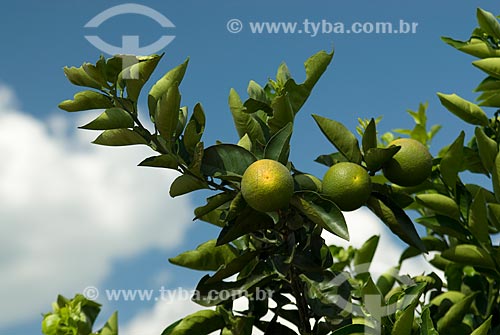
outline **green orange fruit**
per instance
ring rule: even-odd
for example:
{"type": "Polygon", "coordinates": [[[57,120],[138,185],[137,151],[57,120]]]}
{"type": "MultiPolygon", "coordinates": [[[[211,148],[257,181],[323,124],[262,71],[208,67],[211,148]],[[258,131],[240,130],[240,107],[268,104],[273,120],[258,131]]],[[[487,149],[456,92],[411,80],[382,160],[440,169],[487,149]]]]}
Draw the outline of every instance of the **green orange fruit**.
{"type": "Polygon", "coordinates": [[[331,200],[343,211],[351,211],[359,208],[364,205],[370,196],[372,188],[371,179],[365,168],[357,164],[349,162],[340,162],[330,167],[324,176],[322,183],[322,194],[331,200]]]}
{"type": "Polygon", "coordinates": [[[245,171],[242,177],[241,184],[241,189],[242,195],[249,206],[258,211],[263,212],[269,212],[278,210],[287,207],[294,191],[294,182],[289,170],[282,164],[276,161],[268,159],[262,159],[251,164],[245,171]]]}
{"type": "Polygon", "coordinates": [[[386,178],[393,183],[402,186],[415,186],[420,184],[426,180],[431,175],[432,169],[432,157],[426,146],[416,140],[407,138],[403,138],[392,141],[388,146],[401,146],[400,150],[394,155],[390,161],[383,166],[383,173],[386,178]]]}

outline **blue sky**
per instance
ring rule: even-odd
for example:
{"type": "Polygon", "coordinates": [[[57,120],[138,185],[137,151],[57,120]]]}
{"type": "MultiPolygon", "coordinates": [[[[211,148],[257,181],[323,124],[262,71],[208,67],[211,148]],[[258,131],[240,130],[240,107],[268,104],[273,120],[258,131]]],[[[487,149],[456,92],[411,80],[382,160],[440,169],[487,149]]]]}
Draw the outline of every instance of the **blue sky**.
{"type": "MultiPolygon", "coordinates": [[[[8,273],[0,291],[8,297],[0,307],[0,334],[39,334],[40,314],[49,310],[57,292],[71,296],[90,284],[99,288],[125,288],[192,287],[203,274],[174,267],[166,259],[217,235],[217,230],[200,222],[190,222],[192,209],[203,202],[204,193],[173,200],[168,198],[168,187],[175,174],[138,168],[134,166],[149,152],[135,148],[101,148],[88,144],[96,134],[74,129],[92,118],[95,113],[70,115],[57,109],[58,102],[72,97],[79,90],[68,83],[62,72],[62,66],[78,66],[85,61],[94,62],[102,53],[85,39],[84,35],[98,35],[108,43],[118,45],[123,35],[139,35],[144,46],[166,34],[175,35],[175,40],[162,50],[165,54],[152,81],[190,56],[190,64],[181,88],[183,103],[191,108],[199,101],[203,104],[208,119],[204,142],[209,145],[217,140],[232,142],[237,140],[227,104],[228,90],[233,87],[245,98],[248,81],[253,80],[264,85],[282,61],[286,62],[298,82],[304,79],[303,61],[318,51],[335,49],[335,58],[296,120],[291,157],[297,167],[322,177],[325,168],[313,162],[318,155],[334,151],[316,128],[310,114],[314,113],[336,119],[354,131],[358,117],[367,118],[383,115],[380,132],[413,125],[405,110],[417,108],[420,102],[429,101],[429,122],[445,125],[432,148],[434,153],[457,136],[464,125],[440,106],[435,92],[456,93],[472,101],[476,97],[472,91],[484,75],[470,65],[472,58],[455,51],[440,40],[441,35],[465,40],[476,25],[475,14],[477,6],[498,14],[499,10],[486,1],[423,1],[419,2],[373,1],[258,1],[246,2],[144,1],[140,3],[158,11],[171,20],[175,28],[164,29],[148,18],[137,15],[122,15],[110,19],[98,28],[84,28],[87,22],[102,11],[126,1],[42,1],[4,2],[0,15],[0,121],[0,153],[4,167],[0,174],[0,240],[7,256],[0,257],[0,273],[8,273]],[[312,22],[343,22],[347,26],[354,22],[418,22],[416,34],[319,34],[314,37],[304,34],[253,34],[250,28],[250,22],[302,22],[306,19],[312,22]],[[229,33],[225,24],[231,19],[238,19],[244,24],[241,33],[229,33]]],[[[107,315],[117,308],[124,329],[139,316],[153,313],[155,302],[112,302],[100,300],[107,315]]]]}

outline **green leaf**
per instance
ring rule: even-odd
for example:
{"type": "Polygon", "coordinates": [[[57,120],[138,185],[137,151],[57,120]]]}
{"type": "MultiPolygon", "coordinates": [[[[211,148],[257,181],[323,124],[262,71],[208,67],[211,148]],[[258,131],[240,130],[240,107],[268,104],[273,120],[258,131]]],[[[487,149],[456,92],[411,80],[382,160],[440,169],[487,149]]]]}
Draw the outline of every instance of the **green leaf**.
{"type": "Polygon", "coordinates": [[[472,195],[474,195],[479,192],[482,192],[485,197],[487,203],[488,202],[496,202],[496,199],[493,193],[485,188],[475,184],[466,184],[465,187],[466,191],[470,194],[468,201],[467,199],[468,202],[472,201],[472,195]]]}
{"type": "Polygon", "coordinates": [[[251,138],[252,143],[256,143],[265,144],[266,142],[264,132],[261,125],[252,115],[247,113],[245,108],[237,92],[233,88],[230,91],[228,103],[230,108],[235,126],[239,136],[241,138],[246,134],[251,138]]]}
{"type": "Polygon", "coordinates": [[[491,58],[487,58],[478,60],[472,62],[472,64],[492,77],[496,78],[500,78],[500,61],[498,58],[492,57],[491,58]]]}
{"type": "Polygon", "coordinates": [[[118,316],[117,312],[114,312],[103,327],[98,333],[100,335],[118,335],[118,316]]]}
{"type": "Polygon", "coordinates": [[[422,313],[421,320],[422,320],[421,329],[420,335],[439,335],[439,334],[435,328],[430,314],[430,310],[429,308],[425,308],[422,313]]]}
{"type": "Polygon", "coordinates": [[[491,316],[486,320],[477,328],[469,335],[488,335],[491,327],[492,317],[494,316],[491,316]]]}
{"type": "Polygon", "coordinates": [[[243,335],[252,335],[253,325],[256,318],[252,315],[253,316],[233,316],[229,313],[228,313],[230,324],[226,326],[220,335],[236,335],[234,334],[243,335]]]}
{"type": "Polygon", "coordinates": [[[440,125],[433,125],[427,135],[428,139],[428,140],[432,140],[435,136],[442,128],[442,126],[440,125]]]}
{"type": "Polygon", "coordinates": [[[276,80],[280,83],[286,83],[290,78],[291,80],[291,74],[286,64],[287,63],[282,62],[278,68],[276,76],[276,80]]]}
{"type": "Polygon", "coordinates": [[[475,125],[488,126],[488,118],[484,111],[477,105],[466,100],[460,97],[455,94],[449,94],[437,93],[442,105],[445,107],[451,112],[466,122],[475,125]]]}
{"type": "Polygon", "coordinates": [[[245,252],[245,253],[233,259],[229,262],[225,263],[218,268],[216,273],[208,279],[207,278],[206,283],[215,283],[220,281],[233,275],[238,273],[246,267],[251,261],[255,260],[260,253],[260,251],[255,250],[253,251],[245,252]]]}
{"type": "Polygon", "coordinates": [[[481,161],[478,151],[466,146],[463,149],[463,161],[459,171],[463,171],[467,170],[473,173],[477,173],[482,174],[489,175],[488,171],[486,170],[481,161]]]}
{"type": "Polygon", "coordinates": [[[203,306],[214,306],[226,301],[233,300],[242,296],[243,295],[253,293],[257,291],[261,296],[264,295],[263,299],[267,298],[269,293],[266,289],[269,282],[278,276],[269,266],[261,262],[253,269],[250,275],[236,281],[228,282],[218,282],[214,283],[210,281],[211,277],[207,275],[202,278],[198,284],[195,291],[195,296],[191,299],[195,302],[203,306]]]}
{"type": "Polygon", "coordinates": [[[269,104],[270,102],[265,90],[256,82],[254,80],[250,80],[248,85],[247,87],[247,91],[248,95],[250,98],[263,103],[265,104],[269,104]]]}
{"type": "Polygon", "coordinates": [[[494,162],[494,164],[492,168],[492,184],[494,192],[495,197],[498,203],[499,201],[500,203],[500,151],[496,156],[494,162]]]}
{"type": "Polygon", "coordinates": [[[74,67],[64,67],[63,71],[65,75],[72,84],[79,86],[87,87],[97,89],[101,89],[102,85],[99,80],[95,80],[95,79],[88,75],[83,66],[78,68],[74,67]]]}
{"type": "Polygon", "coordinates": [[[397,267],[393,267],[381,275],[380,276],[377,280],[376,285],[381,294],[385,297],[388,293],[393,287],[396,281],[399,272],[399,268],[397,267]]]}
{"type": "Polygon", "coordinates": [[[193,113],[185,129],[183,139],[184,145],[189,154],[193,154],[196,144],[200,141],[205,128],[205,124],[206,120],[205,115],[203,108],[201,104],[197,103],[194,108],[193,113]]]}
{"type": "MultiPolygon", "coordinates": [[[[366,330],[368,329],[372,329],[367,326],[362,324],[351,324],[342,327],[334,331],[331,335],[349,335],[368,334],[372,334],[371,332],[367,333],[366,330]]],[[[375,334],[375,332],[372,333],[375,334]]]]}
{"type": "Polygon", "coordinates": [[[412,333],[413,322],[414,318],[415,310],[418,304],[418,300],[417,300],[405,308],[396,320],[391,331],[391,335],[411,335],[412,333]]]}
{"type": "Polygon", "coordinates": [[[178,83],[173,83],[165,94],[160,97],[158,103],[155,116],[155,124],[161,136],[169,143],[170,143],[181,134],[176,134],[177,127],[179,120],[179,113],[181,97],[177,84],[178,83]]]}
{"type": "Polygon", "coordinates": [[[150,56],[146,56],[136,57],[137,61],[132,65],[124,68],[118,75],[117,82],[120,87],[125,87],[127,91],[127,98],[137,103],[140,92],[144,85],[149,79],[163,55],[152,55],[150,56]]]}
{"type": "Polygon", "coordinates": [[[150,116],[153,120],[156,114],[156,109],[159,101],[161,97],[165,95],[172,86],[179,86],[185,74],[189,59],[186,59],[186,61],[178,66],[171,70],[166,74],[159,80],[154,84],[149,93],[148,100],[148,105],[150,116]]]}
{"type": "Polygon", "coordinates": [[[370,264],[372,261],[379,242],[380,236],[378,235],[374,235],[367,240],[356,252],[354,258],[354,266],[370,264]]]}
{"type": "Polygon", "coordinates": [[[312,191],[318,193],[320,193],[322,187],[321,180],[314,176],[309,174],[302,174],[300,173],[293,176],[294,180],[295,190],[298,191],[312,191]]]}
{"type": "Polygon", "coordinates": [[[450,302],[453,304],[463,300],[466,296],[465,294],[459,291],[447,291],[443,293],[442,293],[435,297],[430,301],[430,305],[440,306],[444,301],[450,302]]]}
{"type": "Polygon", "coordinates": [[[496,91],[486,91],[482,93],[475,99],[481,102],[480,103],[479,105],[483,105],[486,101],[494,100],[492,101],[498,101],[497,95],[498,97],[498,92],[496,91]]]}
{"type": "Polygon", "coordinates": [[[241,137],[237,144],[239,146],[240,146],[248,151],[252,152],[253,146],[253,145],[248,134],[246,134],[242,137],[241,137]]]}
{"type": "Polygon", "coordinates": [[[247,204],[242,194],[242,192],[238,192],[234,198],[232,200],[229,205],[229,208],[226,215],[225,220],[227,221],[231,221],[238,217],[243,210],[247,207],[247,204]]]}
{"type": "Polygon", "coordinates": [[[173,258],[169,258],[169,262],[176,265],[196,270],[207,271],[216,271],[223,265],[227,265],[238,256],[237,250],[229,244],[220,246],[215,245],[217,240],[213,239],[197,246],[196,250],[187,251],[173,258]]]}
{"type": "Polygon", "coordinates": [[[495,141],[488,137],[480,127],[476,127],[475,132],[476,140],[478,148],[480,158],[483,166],[491,173],[493,169],[495,159],[498,153],[498,149],[497,144],[495,141]]]}
{"type": "MultiPolygon", "coordinates": [[[[442,251],[448,248],[448,244],[443,240],[433,236],[423,236],[422,239],[427,251],[442,251]]],[[[399,261],[399,265],[405,260],[410,258],[421,254],[421,252],[413,247],[408,247],[401,255],[399,261]]]]}
{"type": "Polygon", "coordinates": [[[213,211],[233,199],[235,195],[233,193],[223,192],[207,198],[207,204],[203,206],[199,207],[197,207],[194,211],[196,218],[199,218],[213,211]]]}
{"type": "Polygon", "coordinates": [[[79,127],[80,129],[97,130],[103,130],[123,128],[132,128],[134,125],[134,121],[131,115],[126,111],[120,108],[109,108],[91,122],[79,127]]]}
{"type": "MultiPolygon", "coordinates": [[[[116,55],[112,57],[105,60],[105,65],[103,71],[106,81],[110,82],[114,87],[117,82],[117,78],[119,74],[127,64],[131,64],[136,62],[136,57],[132,55],[116,55]]],[[[84,63],[84,68],[88,74],[96,71],[89,67],[88,67],[84,63]]]]}
{"type": "Polygon", "coordinates": [[[477,192],[472,202],[469,212],[469,218],[468,222],[469,228],[472,234],[482,243],[490,244],[489,231],[487,213],[486,201],[485,196],[483,192],[477,192]]]}
{"type": "Polygon", "coordinates": [[[171,154],[161,154],[163,155],[149,157],[145,159],[140,163],[139,162],[138,166],[152,167],[163,168],[167,168],[176,170],[178,166],[177,158],[173,155],[171,154]]]}
{"type": "Polygon", "coordinates": [[[109,108],[114,107],[111,98],[103,94],[93,91],[86,90],[88,91],[82,91],[75,94],[73,100],[66,100],[60,103],[58,107],[68,112],[75,112],[87,110],[98,109],[105,109],[109,108]]]}
{"type": "Polygon", "coordinates": [[[304,196],[311,195],[312,199],[305,199],[297,193],[291,198],[291,204],[298,209],[313,222],[331,233],[349,241],[349,233],[345,219],[341,211],[332,201],[323,198],[318,195],[313,197],[314,192],[303,192],[304,196]]]}
{"type": "Polygon", "coordinates": [[[388,148],[371,148],[365,151],[364,159],[366,163],[367,167],[369,171],[375,172],[381,169],[383,165],[389,161],[400,149],[400,146],[392,146],[388,148]]]}
{"type": "Polygon", "coordinates": [[[437,325],[437,329],[440,334],[446,333],[448,329],[449,329],[455,325],[461,323],[464,317],[468,312],[477,294],[474,293],[469,295],[462,300],[456,303],[447,311],[445,315],[438,320],[437,325]]]}
{"type": "MultiPolygon", "coordinates": [[[[344,299],[345,302],[348,299],[350,294],[349,285],[347,282],[347,278],[342,278],[343,282],[341,283],[336,283],[336,277],[330,272],[325,271],[317,280],[310,279],[304,274],[299,274],[299,277],[305,285],[305,296],[312,310],[316,317],[320,317],[325,316],[325,317],[334,318],[342,311],[342,307],[340,305],[339,299],[344,299]]],[[[345,274],[341,274],[340,276],[345,276],[345,274]]]]}
{"type": "Polygon", "coordinates": [[[186,126],[188,114],[188,107],[186,106],[184,106],[179,109],[177,128],[176,126],[175,134],[178,136],[176,137],[179,137],[181,133],[182,134],[186,126]]]}
{"type": "Polygon", "coordinates": [[[410,135],[411,138],[416,140],[424,144],[426,144],[428,141],[427,135],[428,136],[426,129],[423,125],[417,124],[411,132],[410,135]]]}
{"type": "Polygon", "coordinates": [[[500,93],[496,93],[492,92],[490,94],[484,95],[483,94],[476,99],[480,101],[479,106],[488,107],[500,107],[500,93]]]}
{"type": "Polygon", "coordinates": [[[363,152],[366,154],[368,150],[373,148],[377,148],[377,140],[376,123],[373,117],[371,119],[366,128],[363,134],[362,140],[362,144],[363,152]]]}
{"type": "Polygon", "coordinates": [[[288,158],[290,151],[290,141],[293,129],[293,123],[289,123],[277,132],[270,140],[266,146],[264,152],[264,158],[271,159],[279,162],[285,165],[288,163],[288,158]]]}
{"type": "Polygon", "coordinates": [[[309,96],[313,88],[323,73],[325,72],[333,57],[333,50],[330,54],[324,51],[321,51],[311,57],[305,62],[306,80],[301,84],[297,84],[293,79],[289,79],[285,84],[285,91],[288,92],[291,105],[296,115],[309,96]]]}
{"type": "Polygon", "coordinates": [[[500,56],[500,50],[494,48],[487,42],[481,39],[476,37],[472,37],[466,42],[455,40],[451,38],[447,37],[440,38],[446,43],[460,51],[479,58],[498,57],[500,56]]]}
{"type": "Polygon", "coordinates": [[[465,133],[466,132],[462,131],[458,137],[452,144],[442,158],[440,165],[440,170],[444,181],[447,185],[453,189],[455,189],[458,177],[458,172],[460,171],[460,167],[464,159],[463,148],[465,133]]]}
{"type": "Polygon", "coordinates": [[[464,279],[464,267],[463,265],[452,262],[451,263],[446,265],[444,270],[444,274],[446,279],[447,288],[450,290],[460,290],[464,279]]]}
{"type": "Polygon", "coordinates": [[[490,36],[500,41],[500,25],[498,22],[496,17],[491,13],[480,8],[477,8],[477,20],[481,29],[485,32],[490,36]]]}
{"type": "Polygon", "coordinates": [[[171,335],[174,329],[183,319],[180,319],[175,322],[171,324],[165,329],[163,331],[161,334],[162,335],[171,335]]]}
{"type": "Polygon", "coordinates": [[[374,192],[367,202],[367,205],[374,214],[381,219],[381,221],[389,227],[393,233],[400,237],[405,242],[423,252],[427,251],[426,250],[425,246],[419,236],[411,220],[403,210],[395,204],[388,198],[380,193],[374,192]]]}
{"type": "Polygon", "coordinates": [[[457,238],[460,240],[465,241],[470,234],[462,225],[461,223],[446,216],[438,215],[433,216],[416,218],[416,222],[417,222],[439,234],[449,235],[457,238]]]}
{"type": "Polygon", "coordinates": [[[294,124],[293,123],[294,119],[294,111],[292,106],[290,102],[289,95],[285,94],[276,97],[272,102],[273,116],[268,119],[268,123],[271,133],[271,134],[275,134],[290,123],[294,124]]]}
{"type": "Polygon", "coordinates": [[[500,204],[494,203],[489,203],[488,202],[487,207],[488,213],[487,211],[488,218],[493,224],[497,229],[500,229],[500,204]]]}
{"type": "Polygon", "coordinates": [[[493,259],[489,253],[483,249],[475,245],[467,244],[460,244],[442,252],[441,256],[446,259],[457,263],[465,265],[482,267],[484,268],[495,269],[495,263],[493,259]]]}
{"type": "Polygon", "coordinates": [[[420,204],[427,208],[431,209],[436,213],[444,215],[456,220],[460,220],[460,211],[458,206],[455,201],[447,196],[440,194],[430,193],[432,194],[420,194],[415,196],[415,200],[420,204]]]}
{"type": "Polygon", "coordinates": [[[265,91],[259,84],[252,80],[249,83],[247,91],[249,96],[249,98],[244,104],[245,109],[247,113],[251,114],[261,110],[268,114],[272,114],[271,102],[267,96],[265,91]]]}
{"type": "Polygon", "coordinates": [[[500,90],[500,80],[491,76],[487,76],[474,90],[475,92],[488,91],[496,91],[500,90]]]}
{"type": "Polygon", "coordinates": [[[444,272],[448,266],[450,266],[454,264],[456,264],[452,262],[445,259],[438,254],[436,254],[430,261],[429,259],[429,263],[438,269],[444,272]]]}
{"type": "Polygon", "coordinates": [[[191,161],[189,165],[189,171],[199,178],[203,178],[201,171],[201,168],[204,151],[204,146],[203,142],[198,142],[195,146],[191,161]]]}
{"type": "Polygon", "coordinates": [[[246,234],[257,231],[263,229],[269,229],[274,227],[274,222],[271,217],[264,213],[258,212],[248,207],[247,207],[241,211],[234,221],[227,224],[222,230],[218,238],[217,243],[219,245],[225,244],[230,242],[246,234]]]}
{"type": "Polygon", "coordinates": [[[338,152],[327,155],[322,155],[318,156],[315,160],[315,162],[322,164],[328,167],[329,167],[340,162],[345,162],[349,161],[345,158],[345,156],[338,152]]]}
{"type": "Polygon", "coordinates": [[[202,171],[205,175],[217,177],[218,176],[226,176],[231,175],[242,176],[248,166],[258,159],[251,153],[245,149],[239,146],[231,144],[220,144],[218,145],[211,146],[205,149],[202,164],[202,171]]]}
{"type": "Polygon", "coordinates": [[[171,197],[174,197],[192,192],[198,190],[203,189],[208,187],[206,182],[203,181],[196,177],[187,174],[183,174],[175,179],[171,185],[169,193],[171,197]]]}
{"type": "Polygon", "coordinates": [[[206,335],[218,330],[224,328],[225,324],[224,318],[217,312],[213,310],[202,310],[194,313],[185,317],[176,324],[173,328],[169,327],[163,331],[161,335],[206,335]]]}
{"type": "Polygon", "coordinates": [[[322,117],[317,115],[313,115],[313,117],[323,133],[328,139],[337,149],[341,153],[351,162],[355,163],[360,164],[362,159],[361,150],[360,152],[358,141],[354,135],[343,125],[339,122],[322,117]]]}
{"type": "Polygon", "coordinates": [[[147,145],[148,143],[143,137],[136,132],[132,130],[125,128],[115,129],[106,130],[97,137],[92,143],[101,145],[112,146],[123,146],[132,145],[143,144],[147,145]]]}
{"type": "MultiPolygon", "coordinates": [[[[96,82],[102,86],[96,89],[112,89],[108,82],[108,78],[107,74],[111,66],[108,66],[107,62],[103,55],[101,55],[95,65],[90,63],[83,63],[82,67],[85,73],[96,82]]],[[[112,80],[112,85],[114,85],[116,81],[112,80]]]]}
{"type": "Polygon", "coordinates": [[[62,322],[61,318],[58,314],[54,314],[50,313],[46,315],[45,315],[42,321],[41,330],[42,330],[42,334],[47,335],[57,335],[58,330],[60,329],[60,326],[62,322]]]}
{"type": "Polygon", "coordinates": [[[225,221],[223,220],[223,216],[224,210],[220,209],[216,209],[204,215],[199,217],[200,220],[210,223],[216,226],[221,228],[225,226],[225,221]]]}

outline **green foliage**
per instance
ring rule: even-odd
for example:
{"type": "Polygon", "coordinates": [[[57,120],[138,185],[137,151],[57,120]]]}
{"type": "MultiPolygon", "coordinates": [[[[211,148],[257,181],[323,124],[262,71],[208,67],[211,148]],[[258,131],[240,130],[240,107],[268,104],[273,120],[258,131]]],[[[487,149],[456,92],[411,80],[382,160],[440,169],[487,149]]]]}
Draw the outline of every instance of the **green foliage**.
{"type": "Polygon", "coordinates": [[[58,296],[57,301],[52,304],[53,311],[45,314],[42,323],[42,333],[45,335],[118,335],[118,321],[116,312],[110,317],[106,323],[100,330],[93,332],[92,329],[95,321],[100,311],[100,304],[89,300],[78,293],[73,299],[68,299],[60,295],[58,296]]]}
{"type": "MultiPolygon", "coordinates": [[[[333,152],[318,156],[316,162],[329,166],[346,161],[359,165],[370,174],[372,189],[365,206],[408,246],[396,267],[389,269],[374,281],[370,266],[379,245],[379,236],[373,236],[358,249],[327,245],[321,235],[326,231],[347,241],[357,230],[349,231],[343,214],[336,203],[325,198],[315,181],[289,161],[295,117],[332,60],[333,53],[319,52],[305,62],[306,80],[298,85],[283,62],[275,77],[262,86],[250,80],[245,101],[231,88],[228,103],[239,139],[237,144],[219,143],[206,147],[202,141],[207,116],[200,103],[191,110],[181,104],[181,83],[188,65],[187,60],[170,71],[151,87],[147,100],[152,132],[142,124],[137,109],[140,93],[161,59],[158,55],[144,57],[118,56],[63,69],[70,82],[86,89],[60,104],[60,108],[72,112],[103,108],[103,114],[80,128],[103,131],[93,143],[112,146],[140,144],[149,146],[156,154],[144,160],[138,165],[176,170],[180,175],[171,185],[170,193],[173,197],[204,189],[216,192],[195,210],[195,218],[221,227],[218,237],[170,259],[172,263],[201,271],[211,271],[198,282],[193,301],[213,309],[196,312],[167,327],[162,334],[206,334],[220,330],[220,334],[251,334],[254,327],[268,334],[297,334],[295,330],[279,322],[286,319],[302,334],[312,335],[373,333],[401,335],[472,334],[498,334],[500,306],[500,248],[490,236],[500,232],[500,111],[490,116],[486,107],[500,108],[500,25],[492,13],[477,9],[478,26],[466,42],[443,37],[444,42],[461,51],[480,58],[472,64],[489,76],[477,86],[478,103],[468,101],[455,94],[438,93],[439,100],[445,109],[475,128],[471,137],[463,130],[450,145],[435,151],[431,176],[419,185],[403,187],[390,183],[382,172],[401,146],[387,146],[398,134],[418,141],[428,148],[441,126],[428,126],[427,103],[407,112],[414,122],[414,127],[378,134],[381,118],[358,121],[357,136],[338,121],[315,115],[314,120],[333,148],[333,152]],[[241,193],[241,178],[248,166],[263,158],[278,161],[287,166],[295,181],[295,191],[287,207],[266,213],[256,211],[247,205],[241,193]],[[428,262],[444,274],[444,281],[434,272],[412,277],[398,273],[404,260],[427,253],[428,262]],[[249,306],[243,310],[234,310],[232,304],[244,291],[249,306]],[[472,173],[487,180],[480,185],[469,184],[464,180],[472,173]],[[418,236],[415,222],[425,227],[425,236],[418,236]],[[262,299],[256,298],[261,290],[269,294],[262,299]],[[269,312],[271,319],[262,319],[269,312]]],[[[53,312],[45,315],[42,324],[43,334],[90,334],[100,306],[78,296],[71,300],[59,297],[53,312]]],[[[115,314],[97,334],[106,335],[117,334],[116,319],[115,314]]],[[[355,222],[363,230],[363,222],[355,222]]]]}
{"type": "Polygon", "coordinates": [[[161,335],[174,335],[205,334],[209,334],[214,331],[223,328],[225,324],[223,317],[215,311],[211,310],[202,310],[185,317],[163,331],[161,335]]]}
{"type": "Polygon", "coordinates": [[[349,161],[357,164],[361,163],[362,157],[358,142],[356,138],[345,126],[338,122],[334,120],[330,120],[323,117],[317,115],[313,115],[314,119],[323,133],[328,139],[343,156],[349,161]]]}

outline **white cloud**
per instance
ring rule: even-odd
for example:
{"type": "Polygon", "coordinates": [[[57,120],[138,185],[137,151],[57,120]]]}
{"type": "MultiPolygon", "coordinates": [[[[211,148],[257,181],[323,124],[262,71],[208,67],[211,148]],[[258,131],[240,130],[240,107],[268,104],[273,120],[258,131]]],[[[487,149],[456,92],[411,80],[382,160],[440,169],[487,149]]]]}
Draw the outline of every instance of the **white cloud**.
{"type": "Polygon", "coordinates": [[[165,169],[137,168],[137,163],[154,152],[145,147],[109,148],[96,146],[88,143],[98,133],[81,131],[69,136],[68,123],[63,117],[54,117],[45,123],[21,112],[17,106],[13,92],[0,85],[0,244],[2,248],[0,255],[0,271],[2,278],[0,288],[0,313],[2,326],[13,325],[47,311],[58,293],[73,295],[89,285],[98,285],[108,274],[113,260],[134,255],[149,248],[172,248],[182,243],[191,222],[192,206],[188,197],[169,199],[168,188],[176,173],[165,169]]]}

